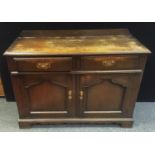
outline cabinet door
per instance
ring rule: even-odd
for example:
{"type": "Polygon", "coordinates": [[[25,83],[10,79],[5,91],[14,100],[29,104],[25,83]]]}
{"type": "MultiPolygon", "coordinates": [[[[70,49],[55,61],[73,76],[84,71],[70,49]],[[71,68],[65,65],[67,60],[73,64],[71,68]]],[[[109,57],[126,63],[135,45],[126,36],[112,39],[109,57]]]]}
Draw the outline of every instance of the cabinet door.
{"type": "Polygon", "coordinates": [[[73,115],[73,107],[72,99],[73,101],[72,89],[73,91],[72,84],[72,79],[70,75],[66,74],[57,73],[53,74],[46,74],[34,73],[30,75],[17,75],[12,77],[14,86],[14,90],[19,110],[20,116],[23,117],[28,117],[26,116],[35,117],[68,117],[72,115],[73,115]]]}
{"type": "Polygon", "coordinates": [[[107,75],[101,74],[88,74],[84,75],[81,75],[80,78],[79,100],[80,112],[80,116],[85,117],[131,117],[133,112],[133,108],[136,100],[138,90],[140,82],[139,75],[137,74],[105,74],[107,75]]]}

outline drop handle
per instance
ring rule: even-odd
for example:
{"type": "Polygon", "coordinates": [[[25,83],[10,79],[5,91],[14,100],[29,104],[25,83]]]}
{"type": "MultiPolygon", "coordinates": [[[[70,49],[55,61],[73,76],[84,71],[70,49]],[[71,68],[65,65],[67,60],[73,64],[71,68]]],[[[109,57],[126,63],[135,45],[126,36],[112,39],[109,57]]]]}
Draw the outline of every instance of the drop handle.
{"type": "Polygon", "coordinates": [[[82,91],[80,91],[80,100],[84,100],[83,99],[84,92],[82,91]]]}
{"type": "Polygon", "coordinates": [[[71,100],[72,98],[72,90],[69,90],[68,93],[68,99],[71,100]]]}

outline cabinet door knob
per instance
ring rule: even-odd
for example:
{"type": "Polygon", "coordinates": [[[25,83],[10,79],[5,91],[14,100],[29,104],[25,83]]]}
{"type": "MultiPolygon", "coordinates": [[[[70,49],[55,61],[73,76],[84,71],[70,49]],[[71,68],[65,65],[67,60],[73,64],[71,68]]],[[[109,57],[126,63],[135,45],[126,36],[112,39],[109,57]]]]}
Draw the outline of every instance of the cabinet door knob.
{"type": "Polygon", "coordinates": [[[71,100],[72,98],[72,90],[69,90],[68,93],[68,99],[71,100]]]}
{"type": "Polygon", "coordinates": [[[36,64],[36,67],[39,69],[45,70],[50,69],[51,65],[50,63],[46,62],[40,62],[36,64]]]}
{"type": "Polygon", "coordinates": [[[80,91],[80,100],[84,100],[83,99],[84,92],[82,91],[80,91]]]}
{"type": "Polygon", "coordinates": [[[102,63],[103,65],[108,67],[114,65],[115,64],[115,60],[103,60],[102,63]]]}

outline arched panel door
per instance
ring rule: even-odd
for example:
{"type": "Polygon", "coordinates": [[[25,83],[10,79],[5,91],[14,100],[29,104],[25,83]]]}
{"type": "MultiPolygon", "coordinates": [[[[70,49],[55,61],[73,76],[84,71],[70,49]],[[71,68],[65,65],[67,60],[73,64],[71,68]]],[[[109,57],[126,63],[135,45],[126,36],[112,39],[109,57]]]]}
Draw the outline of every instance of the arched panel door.
{"type": "Polygon", "coordinates": [[[128,103],[128,99],[130,95],[132,84],[131,85],[130,81],[132,77],[130,75],[126,74],[125,75],[121,74],[117,75],[118,74],[111,74],[107,75],[101,74],[90,74],[86,75],[81,75],[80,78],[79,102],[80,104],[80,116],[84,117],[108,117],[108,116],[112,117],[123,116],[125,108],[128,103]],[[130,82],[130,87],[129,85],[130,82]]]}
{"type": "Polygon", "coordinates": [[[72,106],[74,106],[72,100],[73,100],[73,96],[72,79],[70,75],[66,74],[61,74],[56,73],[58,74],[40,74],[34,75],[36,74],[28,75],[19,75],[19,80],[22,84],[20,85],[23,96],[25,99],[25,103],[19,103],[19,105],[23,104],[27,110],[27,116],[38,117],[38,116],[43,117],[68,117],[72,115],[73,115],[73,110],[72,106]]]}

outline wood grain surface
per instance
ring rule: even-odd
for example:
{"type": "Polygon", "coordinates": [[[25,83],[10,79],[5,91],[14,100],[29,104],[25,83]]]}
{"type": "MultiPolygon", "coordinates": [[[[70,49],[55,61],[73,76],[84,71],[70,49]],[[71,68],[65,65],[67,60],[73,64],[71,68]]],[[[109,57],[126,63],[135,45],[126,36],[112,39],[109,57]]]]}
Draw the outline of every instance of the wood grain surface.
{"type": "Polygon", "coordinates": [[[129,30],[124,29],[120,29],[104,30],[100,29],[102,30],[35,30],[23,31],[20,36],[19,36],[5,53],[5,55],[57,55],[55,54],[64,55],[77,55],[98,54],[122,54],[128,53],[126,54],[139,53],[149,53],[150,51],[146,48],[127,31],[129,30]]]}

